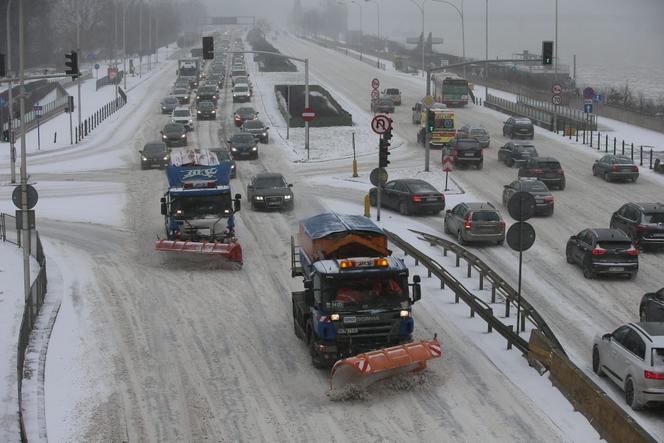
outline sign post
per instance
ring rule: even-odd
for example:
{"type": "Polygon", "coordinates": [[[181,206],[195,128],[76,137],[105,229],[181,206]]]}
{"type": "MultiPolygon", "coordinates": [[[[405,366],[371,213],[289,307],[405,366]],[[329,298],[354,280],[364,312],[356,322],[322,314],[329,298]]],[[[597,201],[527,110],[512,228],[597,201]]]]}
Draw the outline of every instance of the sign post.
{"type": "MultiPolygon", "coordinates": [[[[374,132],[379,135],[383,135],[391,129],[392,121],[388,116],[383,114],[379,114],[374,117],[371,122],[371,127],[374,132]]],[[[380,160],[379,163],[379,168],[376,168],[382,172],[376,174],[380,174],[376,185],[377,189],[377,221],[380,221],[381,203],[381,191],[383,183],[382,177],[383,177],[382,171],[385,169],[380,168],[380,160]]],[[[385,172],[385,182],[387,179],[387,175],[385,172]]],[[[373,80],[377,83],[377,78],[373,80]]]]}
{"type": "Polygon", "coordinates": [[[98,73],[100,66],[97,62],[94,66],[96,73],[96,80],[100,79],[98,77],[98,73]]]}
{"type": "Polygon", "coordinates": [[[38,104],[33,105],[33,110],[35,114],[35,117],[37,121],[37,125],[38,133],[37,131],[38,137],[38,150],[40,150],[40,120],[42,116],[43,107],[38,104]]]}
{"type": "Polygon", "coordinates": [[[562,93],[562,86],[557,83],[553,83],[551,91],[553,95],[552,98],[552,102],[555,106],[554,113],[554,128],[553,128],[556,133],[558,132],[558,106],[562,103],[562,99],[560,94],[562,93]]]}
{"type": "Polygon", "coordinates": [[[448,186],[448,176],[449,172],[453,171],[453,157],[448,155],[444,155],[443,158],[443,170],[445,173],[445,187],[444,191],[449,191],[448,186]]]}
{"type": "Polygon", "coordinates": [[[371,83],[372,91],[371,89],[371,93],[372,113],[375,108],[375,104],[377,103],[380,96],[379,88],[380,84],[380,81],[376,78],[374,78],[371,83]]]}

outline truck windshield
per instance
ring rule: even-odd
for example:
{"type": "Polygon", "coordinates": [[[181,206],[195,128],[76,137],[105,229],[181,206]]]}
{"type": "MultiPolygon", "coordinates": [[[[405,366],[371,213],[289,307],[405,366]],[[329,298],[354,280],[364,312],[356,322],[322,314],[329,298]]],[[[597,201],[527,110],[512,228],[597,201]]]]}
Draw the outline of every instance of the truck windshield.
{"type": "Polygon", "coordinates": [[[468,84],[462,80],[461,82],[457,81],[449,82],[451,81],[444,81],[444,93],[447,95],[468,95],[468,84]]]}
{"type": "Polygon", "coordinates": [[[331,309],[347,309],[356,310],[360,309],[393,308],[408,307],[408,289],[406,277],[402,277],[394,275],[382,275],[373,277],[349,278],[345,276],[325,280],[323,291],[323,301],[326,308],[331,309]]]}
{"type": "Polygon", "coordinates": [[[230,216],[232,212],[231,209],[231,200],[230,193],[210,196],[195,196],[191,195],[174,197],[171,203],[171,209],[176,218],[184,219],[205,218],[218,218],[222,216],[230,216]]]}

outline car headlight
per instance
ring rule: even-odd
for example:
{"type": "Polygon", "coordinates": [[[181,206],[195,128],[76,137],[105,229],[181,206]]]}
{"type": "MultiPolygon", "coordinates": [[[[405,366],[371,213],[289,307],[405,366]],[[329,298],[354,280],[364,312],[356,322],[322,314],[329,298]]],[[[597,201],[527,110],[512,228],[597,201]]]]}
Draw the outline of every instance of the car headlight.
{"type": "Polygon", "coordinates": [[[235,170],[235,166],[236,167],[233,163],[231,166],[231,170],[235,170]]]}
{"type": "Polygon", "coordinates": [[[181,138],[185,138],[186,136],[186,134],[182,134],[181,137],[181,138]]]}
{"type": "Polygon", "coordinates": [[[216,95],[212,95],[214,96],[211,98],[216,99],[217,98],[216,95]]]}
{"type": "Polygon", "coordinates": [[[184,99],[188,99],[190,97],[188,96],[184,96],[184,99]]]}
{"type": "Polygon", "coordinates": [[[197,97],[198,98],[200,98],[199,94],[197,97]]]}
{"type": "Polygon", "coordinates": [[[214,110],[210,111],[214,114],[216,114],[216,111],[214,110]]]}
{"type": "Polygon", "coordinates": [[[164,159],[162,160],[167,161],[169,158],[170,157],[166,156],[162,158],[164,159]]]}
{"type": "Polygon", "coordinates": [[[237,152],[237,148],[233,147],[231,149],[232,152],[237,152]]]}
{"type": "Polygon", "coordinates": [[[336,314],[331,314],[330,316],[330,320],[333,321],[339,321],[340,319],[340,315],[335,313],[336,314]]]}
{"type": "Polygon", "coordinates": [[[147,161],[147,159],[144,155],[142,158],[143,161],[147,161]]]}
{"type": "Polygon", "coordinates": [[[198,114],[201,114],[201,111],[197,111],[198,114]]]}
{"type": "Polygon", "coordinates": [[[285,200],[289,200],[293,197],[290,195],[285,195],[284,198],[285,200]]]}
{"type": "Polygon", "coordinates": [[[267,136],[267,132],[263,132],[262,135],[263,137],[267,136]]]}
{"type": "Polygon", "coordinates": [[[253,148],[252,146],[252,151],[257,151],[257,147],[255,145],[253,148]]]}
{"type": "Polygon", "coordinates": [[[167,108],[164,106],[161,107],[163,111],[164,110],[167,108]]]}
{"type": "Polygon", "coordinates": [[[168,137],[166,135],[162,135],[162,139],[167,139],[168,137]]]}
{"type": "Polygon", "coordinates": [[[254,196],[254,199],[258,201],[262,201],[264,200],[263,196],[254,196]]]}
{"type": "Polygon", "coordinates": [[[400,313],[400,317],[403,318],[410,317],[410,311],[406,310],[401,310],[400,313]]]}

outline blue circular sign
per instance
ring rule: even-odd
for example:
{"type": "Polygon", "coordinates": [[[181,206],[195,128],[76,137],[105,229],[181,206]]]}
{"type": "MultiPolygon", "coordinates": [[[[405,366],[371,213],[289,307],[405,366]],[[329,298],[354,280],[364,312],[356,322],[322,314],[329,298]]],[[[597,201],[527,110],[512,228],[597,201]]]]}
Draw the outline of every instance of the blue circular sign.
{"type": "Polygon", "coordinates": [[[97,62],[94,66],[97,71],[100,67],[100,66],[97,62]]]}

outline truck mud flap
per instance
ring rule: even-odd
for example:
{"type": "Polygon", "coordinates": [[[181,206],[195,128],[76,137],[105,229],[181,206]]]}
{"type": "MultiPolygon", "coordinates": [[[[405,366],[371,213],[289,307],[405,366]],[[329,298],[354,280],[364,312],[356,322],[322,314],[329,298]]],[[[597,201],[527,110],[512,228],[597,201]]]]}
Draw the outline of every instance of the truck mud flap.
{"type": "Polygon", "coordinates": [[[442,353],[439,342],[435,339],[429,341],[425,340],[373,351],[337,361],[331,371],[330,390],[344,389],[350,386],[365,387],[380,380],[400,374],[411,372],[419,372],[425,369],[428,360],[441,357],[442,353]]]}
{"type": "Polygon", "coordinates": [[[241,265],[243,260],[241,245],[235,242],[228,243],[214,242],[193,242],[185,241],[157,240],[155,243],[155,250],[162,252],[174,253],[178,253],[191,256],[206,257],[212,259],[218,258],[230,261],[241,265]]]}

